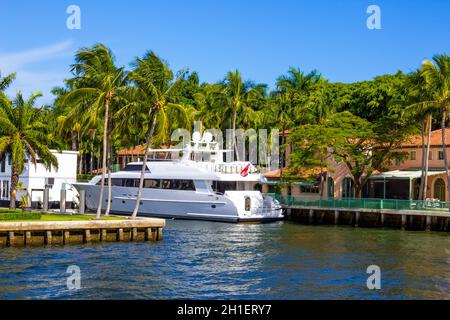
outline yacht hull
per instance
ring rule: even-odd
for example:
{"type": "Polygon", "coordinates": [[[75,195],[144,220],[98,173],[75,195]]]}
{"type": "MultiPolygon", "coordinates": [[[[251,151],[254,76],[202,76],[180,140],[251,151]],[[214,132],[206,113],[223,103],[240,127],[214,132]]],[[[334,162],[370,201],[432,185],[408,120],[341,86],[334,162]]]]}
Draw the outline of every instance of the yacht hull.
{"type": "MultiPolygon", "coordinates": [[[[277,207],[264,214],[248,214],[244,213],[239,209],[234,201],[225,195],[206,193],[192,191],[149,189],[144,188],[142,193],[141,202],[138,214],[139,216],[197,220],[202,220],[237,223],[240,222],[270,222],[284,219],[282,209],[277,207]]],[[[126,215],[131,215],[135,207],[137,188],[125,187],[118,187],[114,186],[112,189],[111,213],[126,215]]],[[[98,207],[101,186],[88,183],[72,184],[79,191],[84,190],[86,195],[86,205],[89,210],[96,211],[98,207]]],[[[104,186],[102,211],[106,209],[108,189],[104,186]]]]}

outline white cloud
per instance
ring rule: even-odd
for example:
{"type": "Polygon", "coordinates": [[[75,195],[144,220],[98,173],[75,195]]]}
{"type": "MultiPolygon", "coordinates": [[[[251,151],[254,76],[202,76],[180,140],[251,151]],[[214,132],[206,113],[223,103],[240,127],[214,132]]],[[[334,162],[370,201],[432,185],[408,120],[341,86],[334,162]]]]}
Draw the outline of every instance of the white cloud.
{"type": "Polygon", "coordinates": [[[61,54],[65,52],[72,46],[73,42],[72,40],[66,40],[58,43],[43,47],[36,48],[24,51],[11,53],[0,53],[0,68],[8,72],[12,72],[15,70],[19,70],[25,66],[37,62],[50,59],[61,54]]]}
{"type": "Polygon", "coordinates": [[[53,87],[62,85],[64,79],[68,74],[68,65],[63,65],[64,71],[60,71],[61,67],[57,68],[57,64],[53,63],[49,68],[44,71],[36,71],[34,67],[38,67],[42,63],[51,60],[52,61],[72,53],[70,50],[73,44],[73,40],[67,40],[55,44],[18,52],[4,52],[0,53],[0,70],[3,76],[16,71],[17,77],[9,89],[5,92],[11,97],[21,90],[26,97],[33,92],[37,91],[41,91],[44,96],[39,103],[52,103],[53,97],[50,92],[53,87]]]}

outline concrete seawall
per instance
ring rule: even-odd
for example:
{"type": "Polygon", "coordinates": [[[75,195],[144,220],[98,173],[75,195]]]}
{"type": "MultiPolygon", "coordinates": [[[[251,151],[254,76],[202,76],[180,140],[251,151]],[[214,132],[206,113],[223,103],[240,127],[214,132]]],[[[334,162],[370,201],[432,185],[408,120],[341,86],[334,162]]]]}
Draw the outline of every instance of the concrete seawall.
{"type": "Polygon", "coordinates": [[[293,206],[284,206],[286,210],[286,216],[288,220],[306,224],[324,224],[347,225],[358,227],[388,227],[399,228],[404,230],[449,231],[450,212],[442,212],[410,210],[367,209],[335,208],[310,207],[293,206]]]}
{"type": "Polygon", "coordinates": [[[158,241],[162,239],[162,233],[165,223],[165,219],[147,218],[141,218],[133,220],[126,219],[122,220],[99,220],[77,221],[15,222],[0,222],[0,246],[10,246],[31,245],[83,243],[106,241],[158,241]]]}

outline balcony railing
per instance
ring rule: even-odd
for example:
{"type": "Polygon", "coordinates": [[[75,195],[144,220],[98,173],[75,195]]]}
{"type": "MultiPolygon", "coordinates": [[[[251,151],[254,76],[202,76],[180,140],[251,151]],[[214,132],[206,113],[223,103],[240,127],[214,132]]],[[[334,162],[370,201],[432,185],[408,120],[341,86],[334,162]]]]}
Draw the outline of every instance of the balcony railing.
{"type": "Polygon", "coordinates": [[[380,199],[370,198],[310,198],[302,196],[289,196],[271,193],[273,194],[265,194],[273,197],[278,200],[281,204],[289,206],[313,207],[326,208],[338,208],[361,209],[381,209],[404,210],[449,211],[450,211],[450,202],[447,202],[431,199],[423,201],[419,200],[380,199]]]}

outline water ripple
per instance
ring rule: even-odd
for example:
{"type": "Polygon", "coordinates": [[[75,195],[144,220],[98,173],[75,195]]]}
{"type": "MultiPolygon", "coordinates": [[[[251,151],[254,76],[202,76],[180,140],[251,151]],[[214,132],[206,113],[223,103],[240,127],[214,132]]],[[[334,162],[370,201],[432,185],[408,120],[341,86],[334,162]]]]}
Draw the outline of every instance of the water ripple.
{"type": "Polygon", "coordinates": [[[5,248],[0,250],[0,298],[5,299],[181,299],[373,299],[450,299],[450,272],[449,235],[444,233],[407,232],[394,230],[351,228],[330,226],[303,226],[290,223],[280,223],[261,225],[242,225],[189,221],[168,221],[163,241],[156,243],[111,243],[33,248],[5,248]],[[373,264],[379,265],[382,271],[382,289],[373,291],[366,288],[366,267],[373,264]],[[68,291],[66,285],[67,275],[66,270],[69,265],[78,265],[81,269],[81,291],[68,291]]]}

